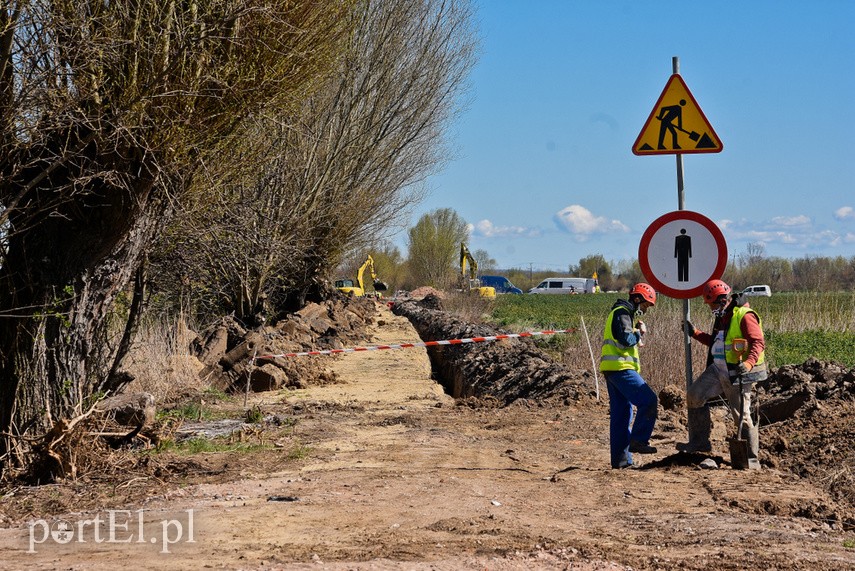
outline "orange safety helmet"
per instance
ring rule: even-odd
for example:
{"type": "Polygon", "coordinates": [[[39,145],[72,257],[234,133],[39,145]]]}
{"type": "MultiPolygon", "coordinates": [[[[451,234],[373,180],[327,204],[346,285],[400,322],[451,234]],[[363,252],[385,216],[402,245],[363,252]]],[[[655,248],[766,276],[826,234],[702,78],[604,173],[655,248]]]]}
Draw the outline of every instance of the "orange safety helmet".
{"type": "Polygon", "coordinates": [[[642,282],[635,284],[629,293],[630,295],[637,294],[641,296],[644,300],[654,305],[656,301],[656,292],[650,285],[646,283],[642,282]]]}
{"type": "Polygon", "coordinates": [[[711,280],[705,283],[703,287],[703,297],[706,304],[714,304],[718,298],[723,295],[730,295],[731,289],[724,281],[715,279],[717,280],[711,280]]]}

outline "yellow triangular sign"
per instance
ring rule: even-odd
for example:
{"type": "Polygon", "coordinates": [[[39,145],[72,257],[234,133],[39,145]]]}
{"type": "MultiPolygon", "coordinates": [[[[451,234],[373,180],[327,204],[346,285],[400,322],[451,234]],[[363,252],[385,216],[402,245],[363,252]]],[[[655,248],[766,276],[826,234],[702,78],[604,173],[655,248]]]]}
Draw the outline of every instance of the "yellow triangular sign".
{"type": "Polygon", "coordinates": [[[633,153],[637,155],[708,153],[722,152],[723,145],[679,74],[672,74],[633,146],[633,153]]]}

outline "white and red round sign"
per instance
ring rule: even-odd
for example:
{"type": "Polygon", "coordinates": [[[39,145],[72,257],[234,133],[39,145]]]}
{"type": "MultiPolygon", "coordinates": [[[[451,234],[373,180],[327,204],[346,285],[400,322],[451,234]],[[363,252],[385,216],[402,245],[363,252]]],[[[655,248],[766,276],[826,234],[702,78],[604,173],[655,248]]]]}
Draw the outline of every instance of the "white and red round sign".
{"type": "Polygon", "coordinates": [[[657,291],[674,298],[687,299],[701,295],[704,283],[712,279],[720,279],[726,267],[727,259],[727,247],[723,234],[716,224],[701,214],[692,211],[680,210],[665,214],[654,221],[643,234],[639,247],[639,263],[644,276],[657,291]]]}

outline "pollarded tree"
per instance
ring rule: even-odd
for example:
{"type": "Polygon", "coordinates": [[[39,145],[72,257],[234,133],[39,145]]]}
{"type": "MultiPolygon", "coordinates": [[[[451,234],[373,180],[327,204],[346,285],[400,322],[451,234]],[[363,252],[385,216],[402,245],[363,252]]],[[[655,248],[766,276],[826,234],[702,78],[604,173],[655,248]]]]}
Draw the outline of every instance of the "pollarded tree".
{"type": "Polygon", "coordinates": [[[364,0],[351,15],[353,29],[333,79],[302,104],[298,114],[286,115],[270,114],[253,118],[254,147],[232,157],[244,162],[244,154],[264,157],[239,177],[225,156],[213,170],[224,164],[229,176],[220,177],[216,201],[204,197],[186,211],[176,228],[184,246],[170,250],[170,261],[180,261],[184,272],[196,276],[201,287],[196,299],[210,305],[213,292],[223,307],[250,323],[261,313],[279,313],[300,308],[307,296],[319,296],[323,283],[347,256],[362,252],[402,226],[412,204],[420,198],[421,182],[441,165],[445,157],[443,137],[449,120],[459,107],[459,99],[475,55],[469,0],[364,0]]]}
{"type": "Polygon", "coordinates": [[[42,477],[70,468],[53,448],[96,393],[117,391],[130,380],[121,367],[135,313],[131,312],[126,333],[118,343],[107,335],[114,299],[140,267],[171,206],[201,185],[200,168],[234,148],[234,133],[246,117],[263,109],[278,108],[300,102],[327,69],[345,29],[350,2],[319,3],[284,0],[52,0],[8,0],[0,8],[0,223],[3,233],[0,274],[0,440],[0,470],[9,467],[13,452],[26,452],[19,437],[51,428],[41,450],[56,461],[42,477]]]}

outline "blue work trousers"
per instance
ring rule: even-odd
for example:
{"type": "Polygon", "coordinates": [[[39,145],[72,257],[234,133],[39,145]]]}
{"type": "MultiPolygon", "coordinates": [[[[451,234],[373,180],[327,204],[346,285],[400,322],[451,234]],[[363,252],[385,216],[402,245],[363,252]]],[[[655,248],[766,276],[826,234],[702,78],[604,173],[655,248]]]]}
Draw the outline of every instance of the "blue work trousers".
{"type": "Polygon", "coordinates": [[[612,468],[621,468],[632,465],[632,456],[629,450],[630,441],[648,445],[658,414],[658,397],[636,370],[629,369],[618,371],[604,371],[610,402],[610,459],[612,468]],[[637,410],[633,415],[633,405],[637,410]]]}

